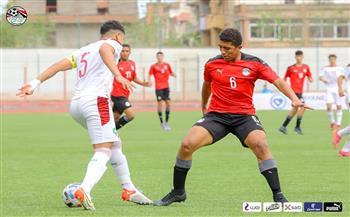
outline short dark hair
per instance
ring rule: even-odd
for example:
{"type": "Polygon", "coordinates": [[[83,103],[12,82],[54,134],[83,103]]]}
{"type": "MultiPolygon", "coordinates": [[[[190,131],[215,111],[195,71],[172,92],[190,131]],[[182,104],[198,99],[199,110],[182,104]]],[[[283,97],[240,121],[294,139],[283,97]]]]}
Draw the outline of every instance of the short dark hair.
{"type": "Polygon", "coordinates": [[[221,41],[230,42],[236,47],[242,45],[242,37],[241,33],[237,29],[231,28],[226,28],[228,29],[225,29],[219,34],[219,38],[221,41]]]}
{"type": "Polygon", "coordinates": [[[328,57],[328,58],[332,58],[332,57],[336,58],[338,57],[334,54],[330,54],[328,57]]]}
{"type": "Polygon", "coordinates": [[[296,57],[297,56],[303,55],[303,51],[299,50],[298,49],[295,53],[296,57]]]}
{"type": "Polygon", "coordinates": [[[128,47],[130,50],[131,48],[129,44],[123,44],[122,47],[125,48],[123,47],[128,47]]]}
{"type": "Polygon", "coordinates": [[[112,30],[118,30],[124,33],[125,35],[125,31],[123,26],[119,21],[113,20],[109,20],[111,21],[107,21],[102,24],[100,30],[100,34],[103,35],[109,31],[112,30]]]}
{"type": "Polygon", "coordinates": [[[159,51],[155,54],[158,55],[163,55],[165,54],[161,51],[159,51]]]}

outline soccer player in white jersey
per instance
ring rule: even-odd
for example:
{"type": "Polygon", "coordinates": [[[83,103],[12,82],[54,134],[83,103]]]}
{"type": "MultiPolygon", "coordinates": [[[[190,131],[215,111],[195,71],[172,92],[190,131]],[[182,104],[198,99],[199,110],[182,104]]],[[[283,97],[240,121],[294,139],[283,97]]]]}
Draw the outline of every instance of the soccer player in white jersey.
{"type": "Polygon", "coordinates": [[[339,75],[343,73],[344,68],[336,65],[337,56],[334,54],[330,54],[328,58],[329,58],[329,63],[330,65],[323,68],[320,73],[320,81],[322,81],[326,86],[326,101],[327,111],[330,122],[330,127],[333,129],[337,129],[341,126],[342,120],[342,102],[343,104],[344,97],[340,97],[338,93],[338,85],[337,80],[339,76],[339,75]],[[333,107],[334,103],[336,106],[336,119],[335,119],[333,111],[333,107]]]}
{"type": "Polygon", "coordinates": [[[75,191],[74,195],[81,201],[84,208],[88,210],[96,210],[89,194],[97,182],[101,179],[107,168],[106,163],[110,161],[115,173],[119,179],[123,188],[122,195],[122,199],[140,204],[150,204],[153,202],[136,189],[131,180],[127,160],[121,149],[122,144],[116,130],[109,98],[111,90],[114,75],[115,79],[123,85],[123,87],[131,91],[133,87],[131,83],[120,74],[116,62],[119,57],[122,48],[121,44],[124,39],[124,27],[117,21],[112,20],[104,23],[100,28],[101,39],[76,51],[68,58],[64,58],[48,68],[35,79],[29,83],[22,86],[17,94],[19,96],[31,95],[40,84],[53,76],[60,71],[68,70],[73,68],[77,68],[77,81],[75,85],[75,93],[70,104],[70,113],[74,120],[87,129],[94,149],[94,153],[88,165],[85,177],[79,189],[75,191]]]}
{"type": "MultiPolygon", "coordinates": [[[[349,91],[350,83],[350,64],[348,64],[343,73],[339,76],[338,81],[338,86],[339,96],[346,96],[347,98],[347,104],[349,110],[350,108],[350,103],[349,105],[350,99],[349,91]],[[347,92],[346,95],[343,89],[343,80],[346,79],[347,81],[347,92]]],[[[339,146],[339,144],[342,138],[343,137],[350,134],[350,125],[349,125],[344,128],[339,130],[335,130],[333,134],[333,144],[337,149],[339,146]]],[[[350,157],[350,140],[348,139],[341,150],[339,152],[339,156],[346,157],[350,157]]]]}

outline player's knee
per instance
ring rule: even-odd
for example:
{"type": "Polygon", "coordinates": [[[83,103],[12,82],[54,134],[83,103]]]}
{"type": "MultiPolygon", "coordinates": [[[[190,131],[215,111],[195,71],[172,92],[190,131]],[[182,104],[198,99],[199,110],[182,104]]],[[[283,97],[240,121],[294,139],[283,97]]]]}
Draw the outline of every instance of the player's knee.
{"type": "Polygon", "coordinates": [[[269,147],[266,141],[262,140],[264,141],[256,141],[252,144],[252,148],[254,151],[256,153],[260,155],[264,155],[263,154],[268,152],[269,148],[269,147]]]}
{"type": "Polygon", "coordinates": [[[193,150],[194,144],[193,140],[189,139],[184,139],[181,144],[181,151],[185,153],[193,153],[193,150]]]}

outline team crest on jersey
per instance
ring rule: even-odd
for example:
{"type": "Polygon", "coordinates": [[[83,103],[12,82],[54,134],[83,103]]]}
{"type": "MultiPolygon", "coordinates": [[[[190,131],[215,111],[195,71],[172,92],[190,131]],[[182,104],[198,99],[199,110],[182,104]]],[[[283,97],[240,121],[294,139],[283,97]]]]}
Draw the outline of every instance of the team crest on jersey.
{"type": "Polygon", "coordinates": [[[304,68],[303,71],[305,74],[307,71],[307,69],[304,68]]]}
{"type": "Polygon", "coordinates": [[[119,70],[123,70],[124,68],[123,67],[119,67],[119,70]]]}
{"type": "Polygon", "coordinates": [[[247,68],[243,68],[242,73],[244,76],[248,76],[250,74],[250,70],[247,68]]]}
{"type": "Polygon", "coordinates": [[[135,70],[135,69],[133,65],[131,67],[132,72],[133,71],[135,70]]]}
{"type": "Polygon", "coordinates": [[[223,73],[223,69],[217,69],[216,71],[221,74],[223,73]]]}
{"type": "Polygon", "coordinates": [[[297,69],[294,69],[293,72],[296,73],[297,73],[297,69]]]}

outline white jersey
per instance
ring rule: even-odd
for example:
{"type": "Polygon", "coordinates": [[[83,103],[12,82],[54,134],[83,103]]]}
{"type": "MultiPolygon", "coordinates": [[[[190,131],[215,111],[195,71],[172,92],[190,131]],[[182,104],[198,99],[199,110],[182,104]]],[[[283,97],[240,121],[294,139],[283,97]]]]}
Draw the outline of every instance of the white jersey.
{"type": "Polygon", "coordinates": [[[327,66],[322,69],[319,75],[320,77],[324,77],[324,79],[328,82],[324,85],[326,85],[327,91],[334,92],[338,92],[338,85],[337,80],[340,75],[343,74],[344,68],[340,66],[327,66]]]}
{"type": "Polygon", "coordinates": [[[102,44],[106,43],[112,46],[114,50],[115,59],[119,59],[119,57],[122,47],[117,41],[109,39],[105,40],[100,40],[94,43],[88,45],[74,52],[69,58],[72,64],[73,68],[77,68],[77,80],[75,86],[75,93],[73,98],[78,98],[82,96],[99,96],[109,98],[111,91],[114,76],[113,74],[104,63],[100,55],[99,50],[102,44]]]}

